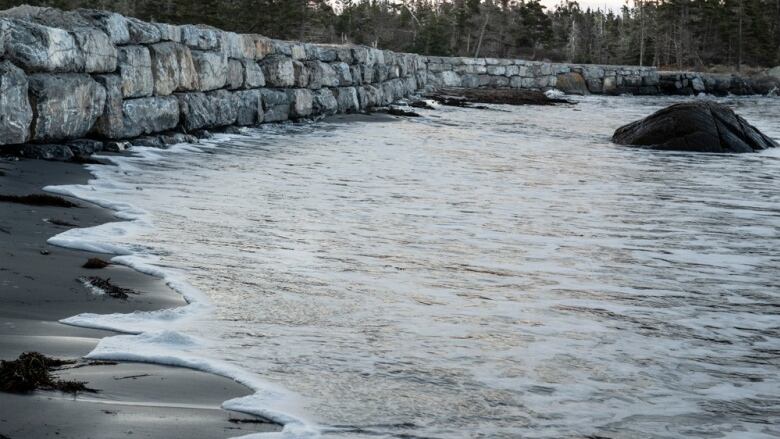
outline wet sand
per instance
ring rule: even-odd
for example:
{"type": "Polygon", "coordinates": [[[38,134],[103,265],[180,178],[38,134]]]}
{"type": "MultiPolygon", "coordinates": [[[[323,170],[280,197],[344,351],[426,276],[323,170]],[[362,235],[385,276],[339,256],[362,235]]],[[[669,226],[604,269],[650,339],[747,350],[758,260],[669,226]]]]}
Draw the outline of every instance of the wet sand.
{"type": "MultiPolygon", "coordinates": [[[[43,207],[1,202],[0,208],[0,360],[12,360],[23,352],[37,351],[50,356],[68,359],[78,359],[90,352],[102,337],[114,335],[113,332],[78,328],[60,324],[58,320],[82,313],[126,313],[138,310],[154,310],[184,305],[183,299],[160,280],[121,266],[112,266],[99,270],[89,270],[81,267],[88,258],[101,255],[49,246],[47,239],[74,226],[55,225],[52,221],[86,227],[116,220],[111,212],[80,200],[71,199],[79,208],[43,207]],[[118,285],[142,293],[123,300],[93,294],[76,279],[82,276],[101,276],[118,285]]],[[[222,410],[219,405],[227,400],[252,393],[249,389],[228,379],[186,369],[135,363],[122,363],[117,365],[87,366],[59,372],[61,378],[83,381],[100,392],[74,395],[48,391],[37,391],[29,395],[0,393],[0,437],[9,439],[60,438],[227,438],[262,431],[280,431],[279,425],[238,413],[222,410]]],[[[41,188],[48,185],[83,184],[90,178],[89,173],[79,164],[36,161],[0,161],[0,194],[19,195],[42,193],[41,188]]]]}

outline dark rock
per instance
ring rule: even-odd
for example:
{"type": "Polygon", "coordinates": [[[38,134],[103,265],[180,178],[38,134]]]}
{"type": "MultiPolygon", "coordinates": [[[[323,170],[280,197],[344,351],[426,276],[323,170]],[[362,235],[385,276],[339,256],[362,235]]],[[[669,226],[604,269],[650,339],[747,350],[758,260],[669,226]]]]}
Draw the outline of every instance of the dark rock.
{"type": "Polygon", "coordinates": [[[79,49],[76,42],[71,34],[65,30],[14,19],[5,20],[7,28],[5,40],[5,57],[27,71],[38,72],[77,72],[84,71],[85,63],[83,54],[79,49]]]}
{"type": "Polygon", "coordinates": [[[67,146],[70,148],[74,155],[79,156],[88,156],[103,150],[104,145],[102,141],[91,139],[78,139],[67,142],[67,146]]]}
{"type": "Polygon", "coordinates": [[[74,153],[68,146],[59,144],[28,144],[17,147],[16,152],[19,156],[32,159],[56,161],[68,161],[74,158],[74,153]]]}
{"type": "Polygon", "coordinates": [[[776,142],[760,132],[726,106],[713,102],[704,101],[678,104],[663,109],[644,119],[633,122],[618,129],[612,138],[613,142],[624,145],[647,147],[651,149],[717,153],[746,153],[779,146],[776,142]]]}
{"type": "Polygon", "coordinates": [[[109,141],[104,144],[104,150],[110,152],[121,152],[125,151],[130,148],[131,144],[126,141],[109,141]]]}
{"type": "Polygon", "coordinates": [[[567,94],[582,95],[586,95],[590,93],[586,82],[582,75],[574,72],[570,72],[557,75],[556,88],[567,94]]]}

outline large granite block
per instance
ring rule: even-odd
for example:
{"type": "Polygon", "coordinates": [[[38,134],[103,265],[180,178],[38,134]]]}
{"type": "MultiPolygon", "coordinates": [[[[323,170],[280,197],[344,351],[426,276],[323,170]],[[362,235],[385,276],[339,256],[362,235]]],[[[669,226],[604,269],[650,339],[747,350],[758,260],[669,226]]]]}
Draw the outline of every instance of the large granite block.
{"type": "Polygon", "coordinates": [[[30,126],[33,118],[33,114],[28,97],[28,81],[23,71],[8,61],[1,61],[0,66],[0,145],[25,143],[30,137],[30,126]]]}
{"type": "Polygon", "coordinates": [[[77,138],[85,136],[91,129],[99,117],[103,114],[106,98],[106,91],[101,85],[86,74],[34,74],[29,77],[29,88],[35,119],[33,123],[32,140],[39,141],[47,141],[77,138]]]}
{"type": "Polygon", "coordinates": [[[72,35],[68,31],[19,20],[3,20],[7,28],[5,38],[5,53],[4,57],[28,72],[84,72],[85,64],[84,57],[72,35]]]}
{"type": "Polygon", "coordinates": [[[205,128],[213,128],[231,125],[235,123],[238,116],[238,104],[236,96],[231,92],[224,90],[219,90],[206,93],[199,92],[195,93],[187,93],[175,95],[179,101],[182,125],[189,131],[205,128]]]}
{"type": "Polygon", "coordinates": [[[264,122],[276,122],[288,120],[290,112],[290,103],[289,98],[286,92],[281,90],[265,89],[261,89],[264,114],[264,122]]]}
{"type": "Polygon", "coordinates": [[[143,46],[124,46],[119,48],[118,65],[123,84],[122,86],[123,96],[127,98],[147,97],[152,95],[154,91],[154,79],[152,71],[152,64],[149,49],[143,46]]]}
{"type": "Polygon", "coordinates": [[[252,126],[263,122],[264,118],[264,111],[262,105],[262,94],[260,90],[242,90],[234,93],[236,97],[237,111],[237,115],[236,124],[242,126],[252,126]]]}
{"type": "Polygon", "coordinates": [[[92,133],[98,136],[110,139],[121,139],[124,135],[122,80],[119,75],[96,75],[92,78],[104,87],[106,94],[106,99],[103,111],[96,121],[95,125],[93,126],[92,133]]]}
{"type": "Polygon", "coordinates": [[[292,87],[295,83],[295,71],[293,62],[289,57],[278,55],[270,55],[265,58],[260,63],[265,79],[267,85],[273,87],[292,87]]]}
{"type": "Polygon", "coordinates": [[[178,124],[180,119],[180,112],[179,103],[175,96],[166,96],[164,97],[154,97],[135,99],[128,99],[123,102],[123,111],[124,133],[123,138],[128,138],[137,137],[145,134],[149,134],[161,132],[175,128],[178,124]]]}
{"type": "Polygon", "coordinates": [[[197,72],[201,91],[209,91],[219,89],[226,85],[228,77],[228,60],[222,53],[216,52],[209,52],[196,50],[192,50],[191,52],[195,68],[197,72]]]}

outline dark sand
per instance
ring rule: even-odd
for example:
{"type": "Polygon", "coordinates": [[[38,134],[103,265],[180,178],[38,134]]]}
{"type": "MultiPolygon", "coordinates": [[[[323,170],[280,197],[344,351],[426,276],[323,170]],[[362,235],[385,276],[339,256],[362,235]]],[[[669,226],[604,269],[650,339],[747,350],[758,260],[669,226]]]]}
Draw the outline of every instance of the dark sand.
{"type": "MultiPolygon", "coordinates": [[[[90,352],[100,339],[114,332],[76,328],[58,323],[60,319],[83,313],[125,313],[137,310],[153,310],[184,305],[183,300],[160,280],[121,266],[112,266],[98,271],[80,268],[88,258],[101,255],[49,246],[45,240],[69,228],[46,221],[58,220],[84,227],[116,220],[111,212],[72,198],[79,208],[42,207],[0,202],[0,359],[10,360],[29,350],[60,358],[77,359],[90,352]],[[143,293],[125,301],[94,295],[75,279],[85,275],[95,275],[111,279],[114,283],[143,293]]],[[[250,394],[249,389],[228,379],[186,369],[135,363],[122,363],[118,365],[80,367],[60,373],[61,378],[86,381],[88,387],[98,389],[99,393],[74,395],[48,391],[38,391],[30,395],[0,394],[0,437],[12,439],[59,438],[87,439],[134,438],[224,438],[264,431],[279,431],[282,427],[265,421],[258,423],[232,422],[238,419],[251,420],[256,418],[220,409],[220,404],[229,399],[250,394]]],[[[23,195],[42,192],[40,188],[49,185],[85,183],[90,175],[81,165],[38,161],[0,161],[0,194],[23,195]]]]}

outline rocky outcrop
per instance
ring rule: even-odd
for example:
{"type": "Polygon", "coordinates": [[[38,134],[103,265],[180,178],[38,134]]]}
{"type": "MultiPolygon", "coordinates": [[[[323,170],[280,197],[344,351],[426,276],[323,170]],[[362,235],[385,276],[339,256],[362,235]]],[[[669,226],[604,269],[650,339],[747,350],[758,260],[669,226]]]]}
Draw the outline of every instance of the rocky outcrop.
{"type": "Polygon", "coordinates": [[[716,153],[748,153],[779,146],[776,142],[764,135],[725,105],[707,101],[678,104],[665,108],[646,118],[619,128],[615,133],[612,139],[615,143],[661,150],[669,150],[716,153]]]}
{"type": "Polygon", "coordinates": [[[581,95],[585,95],[589,94],[589,90],[585,80],[581,74],[574,72],[567,73],[562,73],[557,75],[556,82],[556,88],[561,91],[567,94],[581,95]]]}

